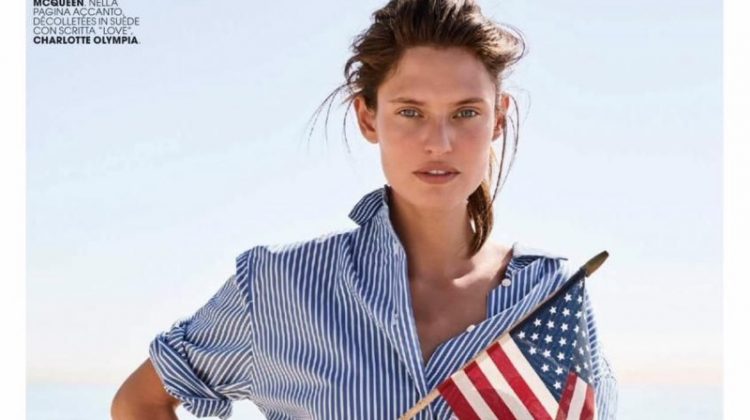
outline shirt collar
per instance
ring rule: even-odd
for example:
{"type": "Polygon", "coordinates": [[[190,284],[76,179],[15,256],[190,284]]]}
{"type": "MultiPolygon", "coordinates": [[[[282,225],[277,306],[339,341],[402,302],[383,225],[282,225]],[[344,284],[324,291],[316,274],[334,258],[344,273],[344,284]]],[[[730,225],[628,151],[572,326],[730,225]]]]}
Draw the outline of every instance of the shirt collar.
{"type": "Polygon", "coordinates": [[[349,218],[361,226],[365,225],[375,216],[382,207],[388,207],[388,194],[387,190],[390,188],[387,184],[368,193],[362,197],[349,213],[349,218]]]}

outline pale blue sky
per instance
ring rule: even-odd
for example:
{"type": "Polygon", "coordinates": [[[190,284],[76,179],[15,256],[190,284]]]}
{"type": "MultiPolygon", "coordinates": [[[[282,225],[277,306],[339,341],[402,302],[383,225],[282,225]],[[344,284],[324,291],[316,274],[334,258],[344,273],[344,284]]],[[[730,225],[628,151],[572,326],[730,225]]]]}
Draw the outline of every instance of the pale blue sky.
{"type": "MultiPolygon", "coordinates": [[[[305,123],[325,96],[342,81],[342,70],[352,38],[368,25],[370,13],[385,2],[266,2],[262,10],[247,3],[130,1],[120,3],[127,14],[142,17],[138,46],[34,46],[28,47],[28,365],[30,381],[121,382],[147,355],[147,345],[156,333],[201,306],[232,272],[235,256],[255,244],[295,241],[354,226],[346,215],[358,199],[384,182],[376,148],[363,141],[350,114],[348,136],[354,152],[349,157],[341,146],[341,111],[331,115],[328,148],[319,132],[306,149],[305,123]]],[[[510,86],[522,104],[522,126],[517,158],[506,187],[497,201],[495,237],[506,244],[517,240],[583,261],[604,248],[612,255],[589,283],[605,348],[623,381],[715,381],[721,373],[721,2],[699,1],[559,2],[479,1],[488,14],[522,29],[530,50],[511,78],[510,86]]]]}

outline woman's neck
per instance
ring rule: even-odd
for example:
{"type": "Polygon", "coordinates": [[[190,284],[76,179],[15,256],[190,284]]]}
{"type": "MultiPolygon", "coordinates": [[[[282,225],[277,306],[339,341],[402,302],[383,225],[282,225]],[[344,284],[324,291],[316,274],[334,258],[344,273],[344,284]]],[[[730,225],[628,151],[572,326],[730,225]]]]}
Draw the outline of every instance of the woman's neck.
{"type": "Polygon", "coordinates": [[[450,282],[468,272],[475,266],[474,258],[469,256],[473,234],[466,204],[438,209],[420,209],[400,199],[391,190],[390,217],[395,230],[406,251],[410,279],[414,280],[434,282],[450,282]]]}

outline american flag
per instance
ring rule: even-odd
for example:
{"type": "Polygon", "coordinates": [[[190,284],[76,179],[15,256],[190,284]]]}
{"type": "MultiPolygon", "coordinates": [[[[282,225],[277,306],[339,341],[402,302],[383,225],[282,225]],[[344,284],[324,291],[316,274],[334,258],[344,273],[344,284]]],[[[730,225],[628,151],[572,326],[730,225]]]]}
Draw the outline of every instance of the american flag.
{"type": "Polygon", "coordinates": [[[445,399],[458,419],[548,419],[552,420],[583,419],[595,419],[596,415],[590,349],[584,313],[584,273],[580,270],[552,296],[517,325],[493,343],[469,363],[436,387],[441,397],[445,399]]]}

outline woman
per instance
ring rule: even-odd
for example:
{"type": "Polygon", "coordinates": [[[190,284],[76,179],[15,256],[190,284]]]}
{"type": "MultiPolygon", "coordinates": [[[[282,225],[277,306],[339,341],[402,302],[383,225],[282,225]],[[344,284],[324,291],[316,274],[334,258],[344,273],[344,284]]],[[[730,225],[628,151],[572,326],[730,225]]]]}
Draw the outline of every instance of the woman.
{"type": "MultiPolygon", "coordinates": [[[[127,379],[114,399],[112,412],[115,418],[174,418],[174,408],[180,403],[195,415],[229,418],[232,400],[250,399],[270,418],[367,419],[395,419],[502,333],[540,301],[527,298],[541,287],[547,296],[573,273],[566,258],[532,249],[516,242],[510,247],[488,240],[493,220],[492,205],[501,177],[497,179],[493,195],[490,187],[496,163],[491,145],[500,138],[505,151],[511,98],[501,87],[508,70],[524,55],[524,45],[520,35],[485,18],[472,0],[394,0],[373,14],[374,23],[353,42],[354,54],[345,65],[346,82],[327,99],[346,88],[364,138],[379,147],[387,185],[365,195],[349,213],[358,226],[351,230],[324,235],[309,241],[279,246],[255,246],[236,257],[236,271],[206,305],[157,336],[150,345],[150,358],[127,379]]],[[[599,419],[615,417],[616,383],[598,345],[593,314],[589,305],[586,315],[591,343],[593,382],[599,419]]],[[[452,412],[442,399],[435,400],[417,418],[451,418],[452,412]]]]}

